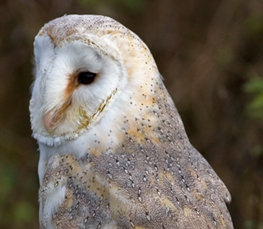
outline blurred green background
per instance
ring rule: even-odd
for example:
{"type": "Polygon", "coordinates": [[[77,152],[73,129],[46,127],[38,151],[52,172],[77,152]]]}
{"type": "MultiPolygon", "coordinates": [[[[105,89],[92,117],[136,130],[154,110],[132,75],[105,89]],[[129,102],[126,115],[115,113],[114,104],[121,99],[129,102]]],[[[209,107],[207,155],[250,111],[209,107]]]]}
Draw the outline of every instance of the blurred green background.
{"type": "Polygon", "coordinates": [[[149,47],[155,58],[166,85],[181,115],[191,142],[205,157],[228,187],[232,195],[232,202],[229,208],[236,228],[253,229],[263,228],[263,0],[186,0],[77,0],[2,0],[0,4],[0,150],[0,228],[38,228],[38,184],[37,169],[38,157],[37,144],[31,136],[28,107],[30,95],[29,89],[33,79],[32,72],[33,43],[34,37],[45,22],[65,14],[103,14],[114,18],[139,35],[149,47]]]}

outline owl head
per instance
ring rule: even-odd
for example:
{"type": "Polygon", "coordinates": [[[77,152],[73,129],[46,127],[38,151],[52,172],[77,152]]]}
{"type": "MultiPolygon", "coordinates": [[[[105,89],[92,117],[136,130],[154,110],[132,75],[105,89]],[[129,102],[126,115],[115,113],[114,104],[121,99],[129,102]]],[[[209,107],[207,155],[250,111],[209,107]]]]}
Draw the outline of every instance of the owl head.
{"type": "Polygon", "coordinates": [[[74,139],[93,128],[103,119],[108,118],[110,122],[120,114],[125,115],[124,112],[136,112],[134,102],[139,104],[144,98],[145,84],[151,84],[160,78],[156,65],[149,50],[139,37],[118,22],[108,17],[91,15],[68,15],[54,20],[44,25],[35,38],[34,46],[35,78],[32,88],[32,96],[30,103],[31,123],[34,137],[40,142],[50,146],[55,146],[74,139]]]}

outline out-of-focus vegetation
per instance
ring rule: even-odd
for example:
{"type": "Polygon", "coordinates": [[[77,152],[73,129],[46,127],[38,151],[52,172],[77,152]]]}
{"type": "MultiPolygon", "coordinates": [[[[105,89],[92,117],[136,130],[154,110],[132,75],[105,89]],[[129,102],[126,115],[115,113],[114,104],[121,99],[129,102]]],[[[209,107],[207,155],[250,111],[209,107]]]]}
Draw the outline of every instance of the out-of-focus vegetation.
{"type": "Polygon", "coordinates": [[[30,137],[31,133],[29,120],[28,103],[30,96],[29,88],[32,82],[32,46],[34,37],[45,22],[65,14],[103,14],[115,18],[140,36],[151,50],[185,124],[187,132],[192,143],[207,159],[228,187],[232,195],[232,202],[229,207],[235,227],[246,229],[263,228],[263,0],[257,0],[212,0],[194,1],[168,0],[69,0],[65,1],[53,0],[3,0],[0,4],[0,112],[0,228],[38,228],[38,182],[37,171],[38,155],[36,142],[30,137]]]}
{"type": "Polygon", "coordinates": [[[245,84],[245,91],[254,95],[252,100],[247,107],[247,110],[249,114],[252,118],[258,118],[263,120],[263,78],[256,78],[249,81],[245,84]]]}

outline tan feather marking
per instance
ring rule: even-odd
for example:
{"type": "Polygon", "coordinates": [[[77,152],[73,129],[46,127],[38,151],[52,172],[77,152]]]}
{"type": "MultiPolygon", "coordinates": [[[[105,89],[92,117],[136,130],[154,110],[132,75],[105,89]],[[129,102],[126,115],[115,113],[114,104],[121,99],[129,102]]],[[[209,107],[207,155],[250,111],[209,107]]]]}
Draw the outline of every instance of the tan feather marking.
{"type": "Polygon", "coordinates": [[[71,96],[74,91],[78,86],[80,84],[78,84],[76,76],[73,74],[69,74],[68,77],[68,82],[67,86],[65,90],[64,99],[66,100],[71,96]]]}
{"type": "Polygon", "coordinates": [[[38,36],[42,36],[46,33],[42,30],[40,30],[38,34],[38,36]]]}
{"type": "MultiPolygon", "coordinates": [[[[151,127],[148,126],[150,125],[145,125],[142,129],[142,131],[139,131],[137,126],[136,123],[132,123],[128,126],[130,127],[127,129],[128,136],[132,137],[134,141],[140,143],[145,141],[146,133],[148,137],[148,138],[152,140],[158,144],[160,143],[160,141],[153,131],[151,127]]],[[[145,114],[144,118],[146,120],[152,118],[152,115],[149,114],[149,115],[146,116],[145,114]]],[[[131,117],[135,115],[134,114],[130,114],[131,117]]],[[[140,126],[139,128],[141,128],[140,126]]]]}
{"type": "Polygon", "coordinates": [[[203,197],[199,194],[195,194],[195,195],[199,200],[203,201],[203,197]]]}
{"type": "Polygon", "coordinates": [[[128,220],[130,218],[129,214],[130,216],[131,205],[135,203],[133,203],[132,204],[131,199],[128,198],[124,192],[124,189],[116,185],[112,184],[111,185],[109,191],[110,192],[109,199],[110,207],[115,216],[118,216],[120,212],[124,215],[125,215],[128,220]]]}
{"type": "Polygon", "coordinates": [[[159,184],[162,186],[164,186],[164,181],[165,173],[164,175],[163,171],[162,171],[158,173],[159,180],[159,184]]]}
{"type": "Polygon", "coordinates": [[[170,183],[174,184],[175,183],[174,178],[172,174],[167,172],[166,175],[167,178],[169,179],[170,183]]]}
{"type": "Polygon", "coordinates": [[[81,180],[83,184],[86,184],[88,190],[93,193],[100,197],[107,198],[109,194],[108,190],[104,184],[106,184],[107,183],[105,179],[101,178],[98,174],[95,174],[92,168],[94,166],[90,163],[89,162],[86,166],[85,164],[85,169],[77,163],[76,164],[76,160],[71,156],[67,156],[65,163],[66,162],[70,165],[71,171],[71,176],[74,176],[80,179],[75,179],[77,180],[81,180]]]}
{"type": "Polygon", "coordinates": [[[150,107],[152,105],[153,101],[151,98],[148,97],[150,96],[146,97],[145,97],[143,93],[142,96],[140,100],[139,101],[141,102],[141,106],[148,107],[146,106],[150,107]]]}
{"type": "Polygon", "coordinates": [[[67,189],[65,197],[65,202],[64,204],[67,210],[68,210],[72,207],[74,203],[73,199],[74,191],[70,189],[67,189]]]}
{"type": "Polygon", "coordinates": [[[102,154],[103,150],[101,150],[101,149],[97,147],[94,147],[90,149],[90,153],[91,155],[100,156],[102,154]]]}
{"type": "Polygon", "coordinates": [[[79,133],[82,129],[87,129],[90,124],[91,120],[92,120],[98,116],[105,108],[108,103],[113,96],[117,93],[118,89],[116,88],[106,99],[101,102],[94,113],[94,114],[89,117],[87,114],[87,113],[83,107],[81,105],[79,108],[80,122],[81,122],[78,128],[75,132],[75,133],[79,133]]]}
{"type": "Polygon", "coordinates": [[[56,37],[54,36],[53,35],[50,31],[46,31],[48,32],[48,36],[49,36],[51,40],[54,45],[55,47],[56,45],[56,37]]]}
{"type": "MultiPolygon", "coordinates": [[[[191,166],[189,169],[189,170],[192,176],[196,178],[197,177],[196,172],[191,166]]],[[[183,146],[179,147],[182,148],[182,147],[183,146]]]]}
{"type": "Polygon", "coordinates": [[[57,44],[57,41],[58,39],[56,35],[55,33],[54,35],[53,29],[54,31],[53,27],[55,27],[51,25],[47,27],[42,30],[41,31],[41,35],[47,34],[50,38],[54,46],[58,45],[57,44]]]}
{"type": "Polygon", "coordinates": [[[190,208],[186,207],[184,207],[183,212],[184,210],[184,214],[187,218],[188,217],[192,215],[192,210],[190,208]]]}
{"type": "Polygon", "coordinates": [[[135,125],[130,125],[130,127],[127,131],[128,135],[134,138],[134,140],[135,140],[139,143],[143,142],[145,137],[145,135],[141,132],[139,132],[135,125]]]}
{"type": "Polygon", "coordinates": [[[204,188],[207,190],[207,186],[205,181],[201,180],[201,182],[204,188]]]}
{"type": "Polygon", "coordinates": [[[225,221],[223,217],[220,218],[221,223],[225,229],[226,226],[225,221]]]}
{"type": "Polygon", "coordinates": [[[73,28],[74,29],[68,29],[67,33],[66,31],[66,36],[70,36],[72,34],[76,32],[77,31],[73,28]]]}
{"type": "Polygon", "coordinates": [[[116,31],[112,30],[109,30],[105,32],[108,34],[115,35],[121,32],[114,30],[116,31]]]}
{"type": "Polygon", "coordinates": [[[162,197],[162,203],[171,210],[174,211],[178,210],[177,209],[173,203],[168,199],[164,197],[163,199],[162,197]]]}

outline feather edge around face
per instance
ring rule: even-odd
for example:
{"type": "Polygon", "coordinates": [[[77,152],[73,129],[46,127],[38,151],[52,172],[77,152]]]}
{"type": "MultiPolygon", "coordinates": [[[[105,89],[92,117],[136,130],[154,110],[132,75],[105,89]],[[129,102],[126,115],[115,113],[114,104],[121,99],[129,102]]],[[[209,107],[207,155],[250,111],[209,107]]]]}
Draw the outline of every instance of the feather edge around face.
{"type": "MultiPolygon", "coordinates": [[[[107,18],[110,22],[113,22],[113,26],[109,27],[107,31],[103,29],[104,24],[100,24],[99,30],[96,35],[88,33],[82,34],[83,30],[74,28],[74,30],[69,29],[61,36],[61,32],[54,24],[57,19],[45,25],[36,37],[35,42],[35,61],[36,65],[35,69],[36,77],[32,93],[32,97],[30,104],[31,120],[34,138],[41,142],[51,146],[56,146],[67,140],[75,139],[96,124],[111,106],[115,99],[117,94],[121,96],[122,91],[126,89],[127,81],[132,84],[137,81],[139,85],[144,80],[139,78],[140,72],[134,72],[134,65],[139,61],[133,62],[136,57],[135,50],[139,49],[141,54],[152,63],[152,71],[158,76],[158,71],[154,61],[147,47],[137,36],[121,25],[111,19],[107,18]],[[70,70],[70,57],[68,61],[69,64],[63,63],[65,57],[73,45],[77,45],[85,47],[82,54],[85,58],[84,50],[90,49],[90,51],[103,58],[103,63],[106,67],[113,66],[110,69],[112,73],[104,72],[104,81],[110,80],[110,82],[102,82],[104,86],[100,91],[94,90],[93,96],[103,94],[102,98],[97,98],[96,106],[89,110],[90,104],[84,105],[80,105],[81,101],[75,106],[71,103],[77,100],[77,96],[82,97],[75,92],[76,85],[73,84],[77,81],[71,80],[73,85],[70,87],[64,75],[74,76],[79,69],[70,70]],[[51,123],[51,129],[45,128],[45,121],[51,123]],[[72,120],[72,123],[67,122],[63,126],[63,119],[72,120]],[[65,91],[71,91],[72,97],[69,95],[65,96],[65,91]],[[130,43],[131,49],[127,48],[127,39],[130,43]],[[58,33],[59,37],[55,39],[55,33],[58,33]],[[121,31],[115,31],[117,26],[121,31]],[[106,90],[111,93],[105,94],[106,90]],[[61,73],[61,69],[66,70],[61,73]],[[136,81],[133,80],[135,75],[136,81]],[[68,46],[69,50],[65,50],[68,46]],[[64,55],[60,55],[61,51],[64,55]],[[135,37],[137,39],[130,39],[135,37]]],[[[101,16],[100,20],[106,18],[101,16]]],[[[90,29],[92,33],[95,29],[90,29]]],[[[62,16],[61,20],[65,20],[62,16]]],[[[83,94],[87,97],[91,96],[83,94]]]]}

